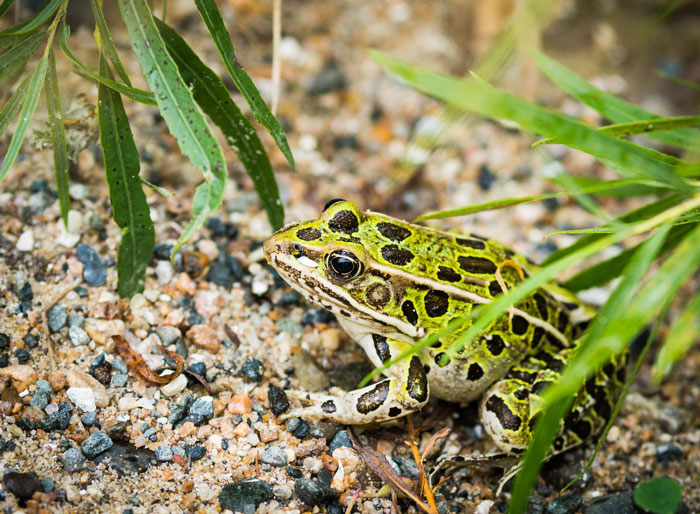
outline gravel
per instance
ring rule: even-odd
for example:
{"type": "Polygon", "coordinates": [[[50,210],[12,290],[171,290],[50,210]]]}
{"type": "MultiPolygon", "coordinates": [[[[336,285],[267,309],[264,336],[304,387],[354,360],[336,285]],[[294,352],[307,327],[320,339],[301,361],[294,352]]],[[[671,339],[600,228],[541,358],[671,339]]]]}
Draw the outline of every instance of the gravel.
{"type": "Polygon", "coordinates": [[[87,458],[92,459],[112,447],[113,443],[112,439],[103,431],[96,431],[86,438],[81,445],[81,449],[87,458]]]}

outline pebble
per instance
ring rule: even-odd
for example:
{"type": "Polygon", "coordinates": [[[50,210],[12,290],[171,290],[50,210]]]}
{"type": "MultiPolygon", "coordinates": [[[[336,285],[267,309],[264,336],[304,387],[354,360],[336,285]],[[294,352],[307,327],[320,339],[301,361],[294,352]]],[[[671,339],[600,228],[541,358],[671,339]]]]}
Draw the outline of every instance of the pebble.
{"type": "Polygon", "coordinates": [[[268,391],[268,399],[271,411],[276,417],[288,410],[290,406],[289,400],[285,392],[280,388],[270,384],[268,391]]]}
{"type": "Polygon", "coordinates": [[[157,329],[156,332],[165,347],[175,343],[177,339],[182,337],[181,331],[177,328],[172,326],[162,326],[157,329]]]}
{"type": "Polygon", "coordinates": [[[291,431],[295,437],[299,439],[302,439],[309,435],[310,431],[310,426],[307,421],[302,419],[299,423],[298,427],[291,431]]]}
{"type": "Polygon", "coordinates": [[[544,510],[545,514],[573,514],[578,511],[584,499],[578,494],[574,493],[558,497],[549,503],[544,510]]]}
{"type": "Polygon", "coordinates": [[[123,336],[125,329],[125,325],[123,321],[119,319],[107,319],[87,318],[85,321],[84,330],[87,332],[91,339],[100,344],[105,344],[110,337],[120,335],[118,336],[123,336]]]}
{"type": "Polygon", "coordinates": [[[197,416],[200,416],[206,420],[208,420],[212,418],[214,414],[213,405],[213,397],[209,396],[203,396],[205,397],[200,397],[195,400],[190,407],[189,414],[197,416]]]}
{"type": "Polygon", "coordinates": [[[219,498],[219,502],[222,510],[227,509],[234,512],[241,512],[245,514],[253,514],[260,503],[270,501],[273,497],[273,491],[272,486],[263,481],[255,479],[249,479],[240,482],[228,484],[222,488],[219,498]]]}
{"type": "Polygon", "coordinates": [[[0,350],[4,350],[9,348],[10,344],[10,337],[5,333],[0,333],[0,350]]]}
{"type": "Polygon", "coordinates": [[[101,453],[112,447],[113,443],[112,439],[103,431],[96,431],[86,438],[81,445],[81,449],[87,458],[92,459],[101,453]]]}
{"type": "Polygon", "coordinates": [[[78,235],[82,233],[84,227],[83,218],[80,212],[72,209],[68,211],[67,220],[67,225],[66,229],[69,234],[78,235]]]}
{"type": "Polygon", "coordinates": [[[38,378],[37,374],[31,366],[24,364],[19,364],[17,365],[11,365],[0,370],[0,375],[9,377],[13,380],[27,384],[34,384],[38,378]]]}
{"type": "Polygon", "coordinates": [[[671,461],[677,460],[681,459],[683,455],[683,451],[679,447],[672,443],[666,443],[656,446],[656,454],[658,462],[665,464],[671,461]]]}
{"type": "Polygon", "coordinates": [[[528,498],[527,507],[526,505],[525,514],[543,514],[545,506],[545,499],[539,496],[532,496],[528,498]]]}
{"type": "Polygon", "coordinates": [[[70,387],[66,392],[66,394],[73,404],[79,409],[85,412],[92,412],[96,410],[95,397],[93,390],[88,387],[70,387]]]}
{"type": "Polygon", "coordinates": [[[69,194],[72,199],[77,200],[82,200],[88,197],[89,189],[85,184],[74,182],[69,185],[69,194]]]}
{"type": "Polygon", "coordinates": [[[206,277],[207,280],[229,290],[232,288],[235,278],[232,273],[229,266],[224,263],[216,262],[209,267],[206,277]]]}
{"type": "Polygon", "coordinates": [[[94,287],[103,286],[106,282],[106,274],[103,263],[98,254],[87,244],[82,243],[77,246],[77,259],[84,264],[83,273],[83,278],[88,285],[94,287]]]}
{"type": "Polygon", "coordinates": [[[56,332],[62,328],[66,324],[67,320],[67,312],[65,307],[61,305],[56,305],[47,311],[47,321],[49,328],[52,332],[56,332]]]}
{"type": "Polygon", "coordinates": [[[16,243],[16,250],[23,252],[29,252],[34,249],[35,241],[33,231],[30,229],[23,232],[18,239],[16,243]]]}
{"type": "Polygon", "coordinates": [[[241,367],[241,373],[252,380],[257,381],[261,381],[263,377],[264,367],[261,361],[257,359],[252,358],[248,358],[241,367]]]}
{"type": "Polygon", "coordinates": [[[189,459],[194,461],[199,460],[205,456],[206,452],[206,448],[201,445],[194,445],[189,447],[186,451],[186,455],[189,459]]]}
{"type": "Polygon", "coordinates": [[[194,343],[211,353],[215,353],[221,348],[221,341],[216,331],[207,325],[200,324],[192,327],[186,334],[188,338],[192,339],[194,343]]]}
{"type": "Polygon", "coordinates": [[[155,456],[154,452],[145,448],[136,448],[133,444],[122,441],[115,441],[111,447],[94,458],[95,464],[103,464],[117,471],[118,475],[124,475],[145,472],[155,461],[155,456]]]}
{"type": "Polygon", "coordinates": [[[126,373],[116,373],[112,376],[111,381],[111,385],[114,387],[124,387],[126,384],[128,380],[128,376],[130,376],[126,373]]]}
{"type": "Polygon", "coordinates": [[[637,510],[633,502],[631,491],[625,491],[599,497],[592,500],[583,506],[583,514],[636,514],[637,510]]]}
{"type": "Polygon", "coordinates": [[[70,448],[64,452],[61,457],[61,461],[65,469],[70,473],[80,471],[83,469],[86,460],[82,453],[76,448],[70,448]]]}
{"type": "Polygon", "coordinates": [[[318,482],[314,480],[306,478],[300,478],[295,481],[294,492],[298,498],[307,505],[314,506],[321,504],[327,499],[327,488],[318,482]]]}
{"type": "Polygon", "coordinates": [[[51,398],[51,394],[44,392],[46,391],[37,390],[33,396],[30,402],[30,406],[35,406],[43,410],[48,404],[51,398]]]}
{"type": "Polygon", "coordinates": [[[14,354],[20,364],[25,364],[30,360],[30,356],[29,352],[25,349],[23,348],[19,348],[14,351],[14,354]]]}
{"type": "Polygon", "coordinates": [[[156,276],[160,285],[165,285],[170,283],[174,277],[175,271],[170,261],[166,260],[160,260],[156,265],[155,270],[156,276]]]}
{"type": "Polygon", "coordinates": [[[38,391],[43,392],[49,394],[49,395],[53,393],[53,390],[50,383],[46,380],[42,379],[38,379],[35,384],[37,388],[38,391]]]}
{"type": "Polygon", "coordinates": [[[330,63],[316,75],[312,79],[307,88],[307,93],[311,96],[317,96],[337,90],[341,90],[347,88],[347,81],[341,69],[334,63],[330,63]]]}
{"type": "Polygon", "coordinates": [[[38,423],[38,427],[45,431],[60,430],[66,430],[70,425],[71,414],[73,410],[71,406],[64,402],[58,405],[58,410],[54,413],[49,415],[38,423]]]}
{"type": "Polygon", "coordinates": [[[195,362],[188,367],[188,372],[193,373],[205,378],[206,376],[206,364],[202,362],[195,362]]]}
{"type": "Polygon", "coordinates": [[[172,447],[163,445],[156,447],[155,452],[156,459],[160,462],[167,462],[171,461],[174,454],[172,447]]]}
{"type": "Polygon", "coordinates": [[[111,398],[106,388],[100,382],[90,375],[84,372],[77,370],[69,370],[66,374],[67,384],[71,387],[82,388],[87,387],[93,391],[96,407],[103,408],[108,405],[111,398]]]}
{"type": "Polygon", "coordinates": [[[27,348],[32,349],[38,346],[39,344],[39,338],[32,334],[26,334],[23,339],[27,348]]]}
{"type": "Polygon", "coordinates": [[[19,472],[11,471],[4,474],[3,479],[6,489],[12,493],[18,498],[24,500],[30,499],[36,491],[40,490],[41,482],[36,474],[32,472],[19,472]]]}
{"type": "Polygon", "coordinates": [[[86,426],[91,426],[95,424],[97,419],[97,415],[95,411],[91,411],[93,412],[88,412],[84,414],[81,418],[81,422],[86,426]]]}
{"type": "Polygon", "coordinates": [[[56,371],[50,373],[48,377],[48,381],[50,384],[53,391],[56,392],[62,389],[66,386],[67,382],[64,374],[56,371]]]}
{"type": "Polygon", "coordinates": [[[187,377],[183,374],[179,374],[174,380],[167,384],[161,387],[160,390],[165,396],[169,397],[174,396],[178,394],[184,390],[188,383],[187,377]]]}
{"type": "Polygon", "coordinates": [[[293,335],[299,335],[303,334],[304,330],[300,323],[289,318],[280,318],[275,324],[278,333],[285,332],[289,333],[293,335]]]}
{"type": "Polygon", "coordinates": [[[260,461],[273,466],[282,467],[287,465],[287,454],[281,447],[277,446],[272,446],[267,448],[260,457],[260,461]]]}
{"type": "Polygon", "coordinates": [[[55,484],[53,480],[47,477],[45,477],[40,479],[41,485],[41,491],[45,493],[52,492],[55,488],[55,484]]]}
{"type": "Polygon", "coordinates": [[[329,447],[329,453],[333,453],[335,449],[343,447],[353,448],[353,447],[348,435],[347,430],[339,430],[336,434],[331,441],[329,447]]]}
{"type": "Polygon", "coordinates": [[[80,346],[86,345],[90,342],[90,338],[87,332],[81,327],[76,325],[72,325],[69,329],[68,335],[71,342],[75,347],[80,346]]]}
{"type": "Polygon", "coordinates": [[[117,358],[114,358],[111,363],[113,368],[115,372],[122,373],[128,373],[128,367],[125,362],[121,359],[117,358]]]}
{"type": "Polygon", "coordinates": [[[281,485],[273,487],[273,494],[276,499],[281,501],[285,501],[290,499],[293,495],[293,491],[292,487],[286,484],[281,485]]]}
{"type": "Polygon", "coordinates": [[[308,351],[302,350],[292,356],[292,365],[295,370],[295,374],[299,380],[301,385],[301,389],[311,392],[321,391],[327,388],[330,384],[330,380],[326,371],[318,363],[308,351]]]}

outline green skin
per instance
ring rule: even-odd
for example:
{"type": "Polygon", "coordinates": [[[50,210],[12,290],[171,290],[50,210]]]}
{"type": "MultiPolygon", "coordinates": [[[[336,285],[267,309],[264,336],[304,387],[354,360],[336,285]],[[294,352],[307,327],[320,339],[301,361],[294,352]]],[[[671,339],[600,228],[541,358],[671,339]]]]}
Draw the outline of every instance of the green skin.
{"type": "MultiPolygon", "coordinates": [[[[335,313],[342,327],[362,346],[375,367],[396,356],[418,340],[445,327],[453,319],[469,313],[475,304],[488,303],[538,268],[496,241],[437,231],[375,213],[361,212],[353,202],[339,201],[328,206],[319,218],[285,227],[265,241],[264,250],[267,260],[289,284],[312,302],[335,313]]],[[[295,393],[300,399],[311,402],[310,406],[293,410],[283,417],[323,417],[348,425],[392,420],[422,408],[431,396],[458,403],[481,398],[481,421],[499,449],[507,453],[523,451],[532,436],[533,421],[540,408],[540,396],[545,387],[557,378],[594,313],[571,293],[553,283],[540,288],[492,323],[483,333],[445,365],[441,358],[469,324],[409,359],[402,360],[385,371],[387,379],[361,389],[333,394],[295,393]]],[[[624,377],[624,358],[600,370],[580,391],[554,445],[555,453],[575,445],[600,432],[612,408],[612,401],[624,377]]]]}

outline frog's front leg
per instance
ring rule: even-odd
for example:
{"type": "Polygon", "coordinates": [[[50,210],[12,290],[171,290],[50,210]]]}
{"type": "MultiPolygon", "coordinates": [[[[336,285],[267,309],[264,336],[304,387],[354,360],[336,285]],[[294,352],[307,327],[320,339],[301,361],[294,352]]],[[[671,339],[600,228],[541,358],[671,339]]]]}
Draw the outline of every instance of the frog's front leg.
{"type": "MultiPolygon", "coordinates": [[[[362,424],[392,420],[418,410],[427,402],[429,395],[429,386],[425,370],[420,358],[414,355],[395,364],[384,372],[388,378],[377,383],[351,391],[341,391],[335,394],[313,393],[297,393],[291,395],[302,400],[311,401],[313,405],[293,410],[283,415],[282,419],[294,417],[321,417],[345,424],[362,424]]],[[[397,355],[408,347],[407,343],[391,340],[375,334],[364,337],[360,342],[374,364],[378,365],[397,355]]]]}

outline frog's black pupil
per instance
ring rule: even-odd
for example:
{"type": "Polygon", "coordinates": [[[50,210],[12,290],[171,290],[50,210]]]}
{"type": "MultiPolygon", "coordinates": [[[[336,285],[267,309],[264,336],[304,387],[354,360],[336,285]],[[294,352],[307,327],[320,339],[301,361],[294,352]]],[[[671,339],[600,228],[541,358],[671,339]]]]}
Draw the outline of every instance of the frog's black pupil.
{"type": "Polygon", "coordinates": [[[337,256],[333,258],[332,263],[334,270],[340,275],[350,275],[354,269],[355,265],[354,261],[342,256],[337,256]]]}
{"type": "Polygon", "coordinates": [[[342,250],[337,250],[328,255],[327,260],[327,265],[331,274],[337,278],[347,280],[355,278],[361,271],[362,265],[356,256],[350,252],[342,250]]]}
{"type": "Polygon", "coordinates": [[[324,207],[323,210],[324,211],[326,210],[333,205],[340,202],[344,202],[346,200],[338,198],[334,198],[327,202],[324,207]]]}

